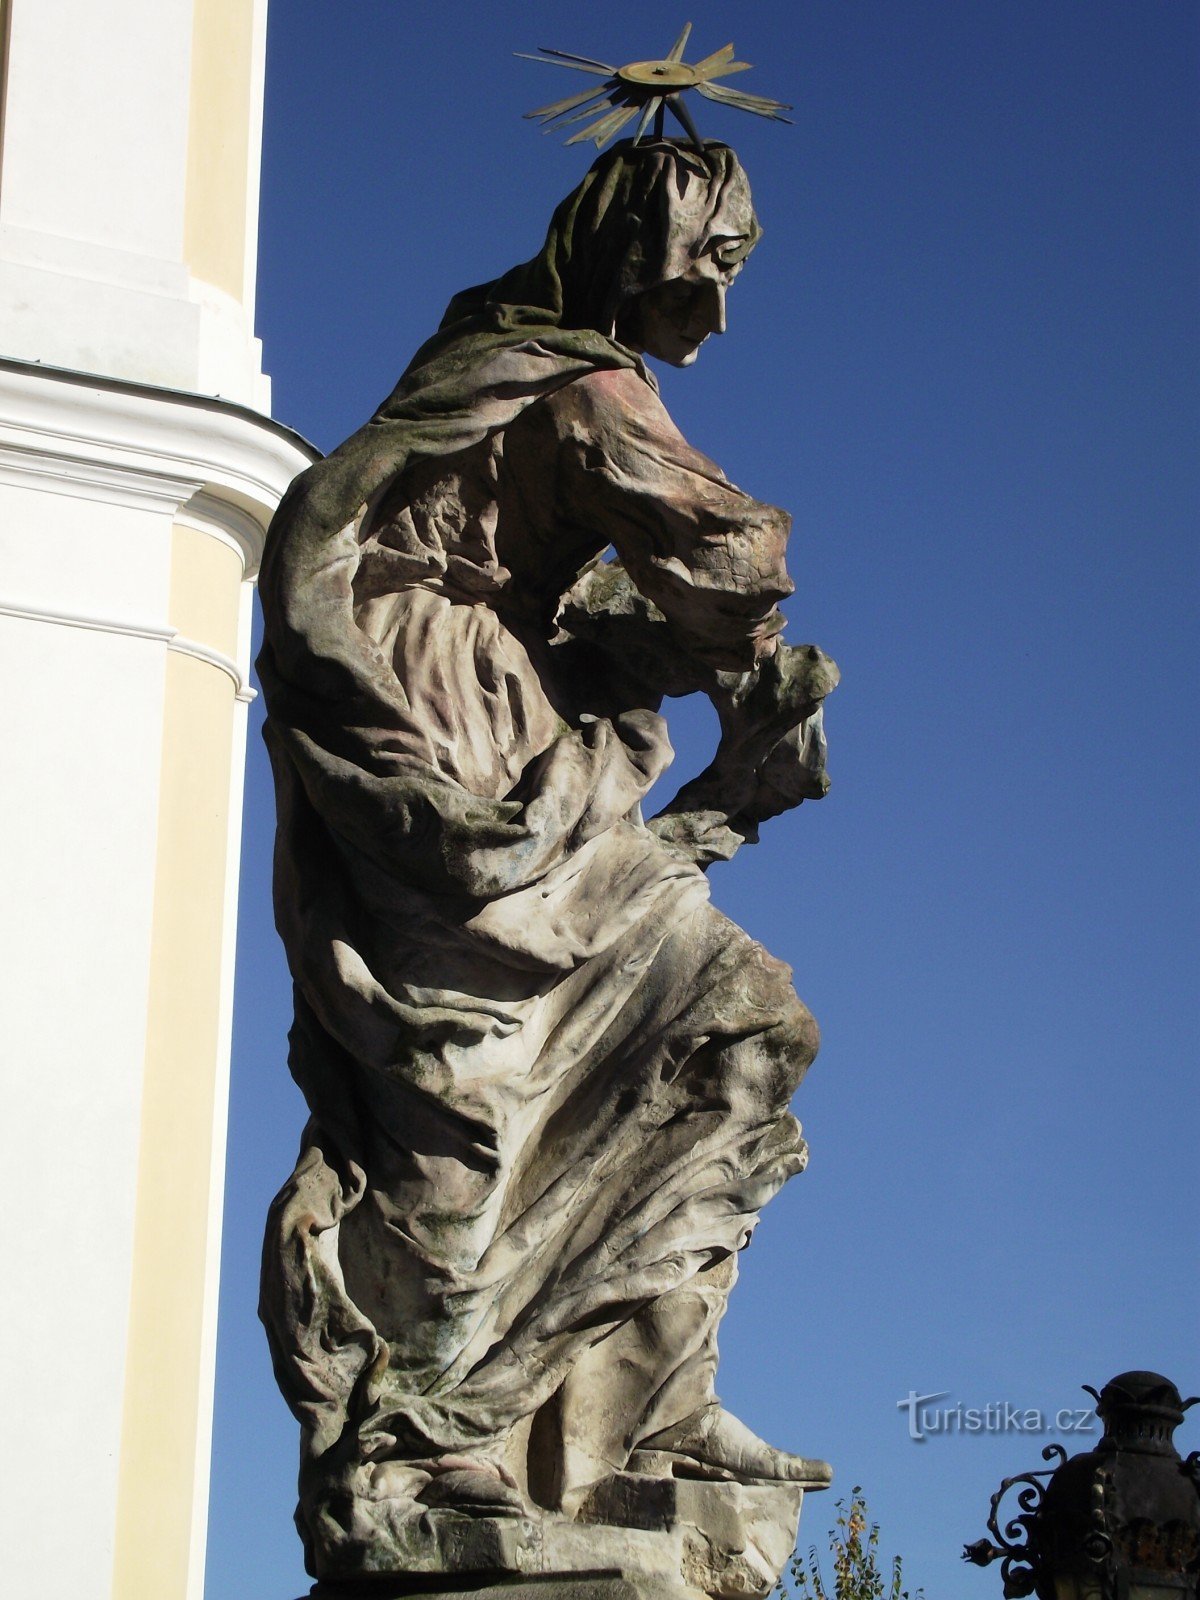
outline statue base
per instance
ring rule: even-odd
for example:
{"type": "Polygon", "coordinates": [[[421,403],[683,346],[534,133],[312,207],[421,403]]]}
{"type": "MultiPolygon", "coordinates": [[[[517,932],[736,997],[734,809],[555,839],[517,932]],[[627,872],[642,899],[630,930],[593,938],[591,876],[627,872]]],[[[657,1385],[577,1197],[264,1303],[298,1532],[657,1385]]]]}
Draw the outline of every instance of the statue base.
{"type": "Polygon", "coordinates": [[[666,1581],[606,1573],[567,1573],[524,1578],[516,1577],[465,1587],[451,1588],[412,1586],[412,1582],[402,1579],[349,1583],[318,1582],[302,1600],[705,1600],[698,1592],[666,1581]]]}
{"type": "Polygon", "coordinates": [[[591,1490],[573,1521],[549,1512],[539,1517],[475,1516],[432,1508],[406,1529],[403,1570],[382,1570],[371,1561],[384,1556],[379,1546],[361,1550],[365,1560],[356,1573],[325,1574],[311,1592],[311,1600],[543,1600],[711,1600],[759,1600],[769,1594],[794,1547],[804,1489],[799,1483],[752,1484],[651,1477],[623,1472],[591,1490]]]}

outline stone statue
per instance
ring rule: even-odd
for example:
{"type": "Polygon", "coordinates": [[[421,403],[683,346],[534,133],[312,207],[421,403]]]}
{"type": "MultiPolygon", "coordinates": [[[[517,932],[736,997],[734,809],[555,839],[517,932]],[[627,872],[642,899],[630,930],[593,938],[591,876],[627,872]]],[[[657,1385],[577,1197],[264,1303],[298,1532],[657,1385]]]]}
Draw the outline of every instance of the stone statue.
{"type": "Polygon", "coordinates": [[[789,1100],[817,1049],[817,1030],[780,963],[711,906],[703,868],[756,837],[761,821],[826,791],[820,703],[838,675],[821,651],[780,641],[788,516],[737,488],[671,424],[643,355],[686,367],[708,334],[723,330],[725,294],[760,235],[744,173],[729,147],[659,141],[607,151],[555,213],[541,253],[495,281],[459,294],[375,417],[293,485],[272,524],[260,584],[267,631],[259,662],[278,799],[275,911],[296,987],[289,1065],[312,1110],[295,1170],[271,1208],[260,1302],[279,1383],[303,1430],[298,1519],[310,1570],[326,1583],[383,1574],[423,1575],[431,1588],[506,1574],[622,1572],[720,1596],[766,1593],[793,1544],[801,1490],[829,1482],[829,1468],[768,1446],[721,1407],[714,1389],[717,1325],[760,1208],[806,1160],[789,1100]],[[723,730],[712,764],[649,823],[639,804],[672,758],[661,701],[697,690],[713,699],[723,730]]]}

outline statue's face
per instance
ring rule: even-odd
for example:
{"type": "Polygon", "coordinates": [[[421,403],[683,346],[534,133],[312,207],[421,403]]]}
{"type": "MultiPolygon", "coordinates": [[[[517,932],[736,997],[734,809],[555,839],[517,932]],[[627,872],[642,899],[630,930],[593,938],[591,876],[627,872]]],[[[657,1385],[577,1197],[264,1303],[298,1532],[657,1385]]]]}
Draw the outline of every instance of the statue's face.
{"type": "Polygon", "coordinates": [[[627,346],[678,367],[691,366],[709,335],[726,331],[725,299],[742,263],[723,264],[719,249],[704,254],[690,263],[684,273],[640,294],[625,307],[617,327],[617,338],[627,346]]]}

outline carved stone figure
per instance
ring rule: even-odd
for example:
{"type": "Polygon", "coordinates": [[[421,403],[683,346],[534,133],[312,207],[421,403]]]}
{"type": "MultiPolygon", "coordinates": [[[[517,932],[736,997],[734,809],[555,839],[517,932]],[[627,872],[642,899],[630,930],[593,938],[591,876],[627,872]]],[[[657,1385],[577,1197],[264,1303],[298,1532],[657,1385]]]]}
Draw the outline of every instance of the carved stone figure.
{"type": "Polygon", "coordinates": [[[629,1571],[720,1595],[765,1593],[791,1548],[802,1489],[829,1482],[829,1468],[768,1446],[722,1408],[714,1390],[717,1325],[760,1208],[806,1160],[789,1100],[817,1049],[817,1030],[782,965],[711,906],[703,868],[755,837],[762,820],[826,791],[820,703],[838,675],[821,651],[780,641],[787,514],[748,496],[685,442],[662,406],[644,354],[686,367],[708,334],[723,330],[726,292],[760,235],[744,173],[729,147],[660,141],[608,151],[557,210],[540,254],[493,282],[459,294],[375,417],[292,486],[271,528],[260,584],[267,631],[259,663],[279,803],[275,910],[296,986],[290,1065],[312,1111],[295,1170],[272,1207],[264,1251],[261,1307],[281,1388],[302,1426],[299,1524],[311,1570],[325,1580],[367,1576],[629,1571]],[[639,803],[672,758],[661,701],[695,691],[712,697],[723,729],[713,763],[648,824],[639,803]]]}

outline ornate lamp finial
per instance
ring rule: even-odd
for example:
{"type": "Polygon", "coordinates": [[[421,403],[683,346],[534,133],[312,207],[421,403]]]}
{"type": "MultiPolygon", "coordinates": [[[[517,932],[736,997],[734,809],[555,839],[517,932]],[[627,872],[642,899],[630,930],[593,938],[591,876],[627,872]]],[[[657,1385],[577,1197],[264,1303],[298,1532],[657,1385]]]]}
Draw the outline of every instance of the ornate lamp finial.
{"type": "Polygon", "coordinates": [[[1093,1450],[1069,1458],[1061,1445],[1048,1445],[1041,1454],[1056,1465],[1005,1479],[992,1499],[988,1527],[991,1537],[964,1547],[964,1559],[982,1567],[999,1558],[1005,1600],[1037,1595],[1042,1600],[1196,1600],[1200,1590],[1200,1454],[1181,1459],[1171,1436],[1196,1398],[1183,1401],[1175,1385],[1159,1374],[1140,1370],[1120,1374],[1099,1390],[1083,1386],[1095,1399],[1105,1433],[1093,1450]],[[1018,1484],[1017,1512],[1002,1518],[1000,1508],[1008,1491],[1018,1484]]]}
{"type": "Polygon", "coordinates": [[[718,85],[714,80],[749,68],[751,64],[735,60],[732,42],[697,63],[689,64],[681,59],[692,27],[687,22],[666,58],[632,62],[620,67],[542,46],[538,55],[515,52],[522,58],[559,65],[602,77],[607,81],[597,88],[526,113],[527,118],[539,118],[545,128],[556,122],[561,126],[598,115],[598,119],[567,139],[567,145],[591,139],[599,150],[640,113],[633,140],[636,145],[654,118],[656,138],[664,137],[665,110],[669,109],[695,145],[702,143],[681,96],[693,88],[705,98],[774,120],[791,123],[781,113],[792,108],[788,104],[718,85]]]}

